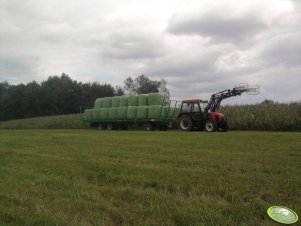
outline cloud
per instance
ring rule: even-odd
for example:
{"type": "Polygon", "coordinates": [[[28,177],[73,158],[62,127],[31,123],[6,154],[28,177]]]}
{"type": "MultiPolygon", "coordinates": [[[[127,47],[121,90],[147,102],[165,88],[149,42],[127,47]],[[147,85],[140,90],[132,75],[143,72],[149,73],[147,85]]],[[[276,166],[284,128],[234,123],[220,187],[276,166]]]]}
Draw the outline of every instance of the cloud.
{"type": "Polygon", "coordinates": [[[0,81],[6,80],[12,83],[46,80],[47,76],[65,72],[78,81],[98,81],[120,86],[126,77],[145,74],[152,79],[166,78],[173,98],[179,99],[197,97],[208,99],[213,92],[230,88],[241,82],[258,83],[261,87],[262,93],[255,97],[244,96],[225,101],[225,103],[247,103],[263,101],[265,98],[284,101],[301,100],[300,89],[296,84],[301,84],[301,55],[300,38],[301,5],[299,1],[283,0],[208,1],[186,0],[136,1],[130,0],[118,1],[88,0],[84,1],[32,0],[25,1],[11,0],[0,0],[0,50],[0,81]],[[279,92],[286,92],[286,96],[279,92]]]}
{"type": "Polygon", "coordinates": [[[195,34],[206,37],[209,37],[215,41],[219,41],[222,42],[227,41],[234,42],[241,41],[245,40],[248,36],[253,35],[261,31],[266,28],[265,24],[253,15],[244,15],[237,17],[229,17],[229,15],[216,14],[209,11],[206,15],[200,15],[195,17],[189,18],[184,18],[184,19],[179,16],[172,18],[167,29],[169,33],[170,32],[177,35],[180,34],[195,34]]]}

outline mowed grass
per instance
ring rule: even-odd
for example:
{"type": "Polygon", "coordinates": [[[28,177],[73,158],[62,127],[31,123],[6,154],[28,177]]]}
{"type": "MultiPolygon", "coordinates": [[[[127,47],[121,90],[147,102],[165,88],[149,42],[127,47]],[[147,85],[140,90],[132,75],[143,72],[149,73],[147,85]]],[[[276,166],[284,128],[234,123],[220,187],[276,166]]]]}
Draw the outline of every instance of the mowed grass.
{"type": "Polygon", "coordinates": [[[214,226],[221,225],[279,225],[267,217],[266,210],[273,205],[282,205],[292,208],[301,216],[301,133],[243,132],[213,133],[196,132],[186,133],[178,131],[158,132],[129,131],[63,130],[0,130],[0,225],[208,225],[214,226]]]}

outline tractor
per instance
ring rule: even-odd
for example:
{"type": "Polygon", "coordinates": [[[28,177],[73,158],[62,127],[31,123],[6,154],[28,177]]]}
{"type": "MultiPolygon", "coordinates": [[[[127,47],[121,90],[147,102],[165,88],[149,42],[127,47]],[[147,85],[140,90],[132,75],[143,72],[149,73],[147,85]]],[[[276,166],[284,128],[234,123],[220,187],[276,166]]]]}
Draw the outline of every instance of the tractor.
{"type": "Polygon", "coordinates": [[[235,87],[231,91],[230,89],[219,92],[211,95],[210,101],[204,101],[200,99],[193,99],[183,100],[180,108],[180,112],[177,118],[178,126],[182,131],[203,130],[210,132],[216,132],[214,131],[224,132],[228,131],[228,125],[226,117],[222,113],[216,112],[219,108],[222,101],[227,98],[240,95],[245,92],[248,94],[259,94],[259,86],[250,86],[247,84],[241,84],[235,87]]]}

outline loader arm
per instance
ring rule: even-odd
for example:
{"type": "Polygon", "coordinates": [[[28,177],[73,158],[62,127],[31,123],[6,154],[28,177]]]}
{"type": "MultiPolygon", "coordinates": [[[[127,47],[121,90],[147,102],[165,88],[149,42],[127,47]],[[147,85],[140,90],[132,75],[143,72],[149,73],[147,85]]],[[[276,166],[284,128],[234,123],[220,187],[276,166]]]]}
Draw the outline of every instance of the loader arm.
{"type": "Polygon", "coordinates": [[[223,100],[228,98],[231,97],[240,95],[245,92],[249,94],[258,94],[259,92],[259,87],[257,86],[252,86],[252,87],[247,84],[241,84],[241,85],[236,87],[231,90],[230,89],[219,92],[211,95],[211,97],[207,105],[204,110],[207,114],[209,111],[214,112],[218,110],[222,101],[223,100]]]}

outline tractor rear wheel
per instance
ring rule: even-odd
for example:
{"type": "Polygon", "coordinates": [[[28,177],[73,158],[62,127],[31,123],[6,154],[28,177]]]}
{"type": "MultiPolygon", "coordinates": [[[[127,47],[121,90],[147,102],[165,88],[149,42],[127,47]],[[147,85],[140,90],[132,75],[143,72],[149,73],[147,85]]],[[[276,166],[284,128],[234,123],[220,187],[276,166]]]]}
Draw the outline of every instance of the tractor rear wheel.
{"type": "Polygon", "coordinates": [[[217,126],[216,122],[215,122],[211,120],[207,120],[205,124],[205,131],[209,132],[213,132],[217,131],[217,126]]]}
{"type": "Polygon", "coordinates": [[[193,121],[189,116],[185,115],[183,116],[181,116],[178,121],[179,128],[183,131],[190,131],[192,130],[194,126],[194,122],[193,121]]]}

